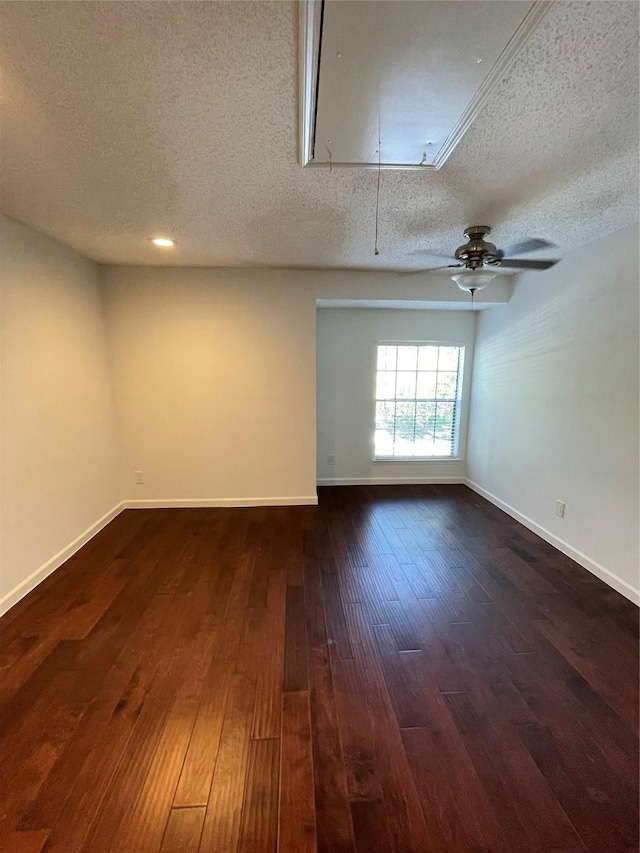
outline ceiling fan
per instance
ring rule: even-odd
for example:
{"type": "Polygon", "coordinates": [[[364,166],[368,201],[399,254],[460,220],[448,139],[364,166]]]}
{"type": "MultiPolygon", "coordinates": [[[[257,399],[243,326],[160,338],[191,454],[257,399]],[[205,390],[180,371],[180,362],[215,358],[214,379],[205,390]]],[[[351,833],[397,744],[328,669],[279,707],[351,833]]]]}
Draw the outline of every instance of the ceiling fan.
{"type": "Polygon", "coordinates": [[[484,239],[492,230],[487,226],[470,226],[463,231],[468,241],[455,250],[454,257],[459,263],[423,270],[418,270],[405,273],[407,275],[452,268],[466,268],[466,272],[452,276],[460,288],[474,293],[486,287],[496,275],[485,267],[504,267],[527,270],[546,270],[558,263],[558,259],[546,260],[522,259],[511,257],[547,248],[553,248],[553,243],[540,239],[530,239],[510,246],[504,250],[500,250],[493,244],[484,239]]]}

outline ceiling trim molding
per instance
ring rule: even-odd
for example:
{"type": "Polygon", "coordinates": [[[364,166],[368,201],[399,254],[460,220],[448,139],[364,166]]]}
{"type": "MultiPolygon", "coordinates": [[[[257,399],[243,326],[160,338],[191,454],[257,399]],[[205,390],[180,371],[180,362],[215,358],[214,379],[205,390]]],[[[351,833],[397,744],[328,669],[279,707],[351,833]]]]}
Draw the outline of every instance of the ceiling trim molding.
{"type": "Polygon", "coordinates": [[[432,164],[379,164],[375,162],[361,163],[315,160],[313,148],[315,127],[322,19],[324,0],[299,0],[299,33],[300,121],[299,126],[300,162],[303,167],[324,168],[349,168],[416,171],[437,170],[441,168],[469,129],[496,86],[518,57],[528,39],[556,0],[536,0],[474,95],[460,119],[439,150],[432,164]]]}
{"type": "Polygon", "coordinates": [[[540,23],[551,7],[553,0],[537,0],[531,8],[480,86],[459,121],[434,158],[434,167],[440,169],[471,126],[486,101],[503,76],[513,64],[522,50],[527,40],[540,23]]]}

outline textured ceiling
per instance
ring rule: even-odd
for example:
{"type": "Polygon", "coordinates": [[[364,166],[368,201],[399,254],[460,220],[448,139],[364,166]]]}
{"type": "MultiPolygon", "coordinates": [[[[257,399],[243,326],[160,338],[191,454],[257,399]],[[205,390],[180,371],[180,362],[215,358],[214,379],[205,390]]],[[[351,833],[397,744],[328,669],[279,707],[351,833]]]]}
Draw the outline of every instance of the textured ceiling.
{"type": "Polygon", "coordinates": [[[498,246],[532,235],[552,240],[564,251],[638,220],[638,3],[561,1],[554,4],[445,166],[437,172],[382,172],[381,180],[379,257],[373,256],[376,174],[372,171],[303,169],[297,163],[297,9],[291,2],[36,2],[0,2],[1,48],[0,114],[2,125],[1,193],[4,212],[57,238],[96,260],[113,263],[409,269],[447,263],[436,254],[451,252],[462,240],[462,226],[479,221],[491,225],[498,246]],[[149,244],[148,237],[167,233],[179,243],[175,250],[162,252],[149,244]]]}

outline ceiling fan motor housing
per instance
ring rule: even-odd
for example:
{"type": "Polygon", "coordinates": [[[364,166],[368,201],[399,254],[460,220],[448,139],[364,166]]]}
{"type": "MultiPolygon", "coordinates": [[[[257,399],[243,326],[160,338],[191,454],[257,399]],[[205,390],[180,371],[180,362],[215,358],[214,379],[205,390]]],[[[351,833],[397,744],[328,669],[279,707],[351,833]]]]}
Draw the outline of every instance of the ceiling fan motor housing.
{"type": "Polygon", "coordinates": [[[455,254],[455,258],[460,261],[469,269],[473,270],[481,268],[484,265],[498,265],[500,261],[500,257],[497,247],[493,244],[485,240],[484,237],[489,234],[491,229],[487,226],[470,226],[464,232],[469,241],[457,248],[455,254]]]}

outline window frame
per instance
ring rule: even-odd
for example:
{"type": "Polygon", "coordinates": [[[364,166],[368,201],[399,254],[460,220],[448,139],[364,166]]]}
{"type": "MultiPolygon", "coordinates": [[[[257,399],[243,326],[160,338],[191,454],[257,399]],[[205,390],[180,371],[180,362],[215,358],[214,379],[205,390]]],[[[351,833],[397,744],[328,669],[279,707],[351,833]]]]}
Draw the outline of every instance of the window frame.
{"type": "Polygon", "coordinates": [[[460,462],[460,433],[462,418],[463,390],[465,378],[464,366],[466,350],[466,342],[457,340],[376,340],[373,353],[372,412],[371,422],[373,427],[371,432],[370,449],[370,457],[372,462],[377,464],[400,463],[398,464],[438,462],[460,462]],[[452,455],[442,456],[375,456],[376,408],[377,398],[376,393],[378,348],[381,346],[420,346],[457,347],[461,349],[461,363],[459,367],[456,400],[457,411],[456,426],[453,439],[454,451],[452,455]]]}

